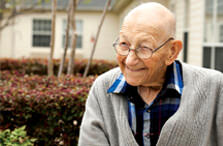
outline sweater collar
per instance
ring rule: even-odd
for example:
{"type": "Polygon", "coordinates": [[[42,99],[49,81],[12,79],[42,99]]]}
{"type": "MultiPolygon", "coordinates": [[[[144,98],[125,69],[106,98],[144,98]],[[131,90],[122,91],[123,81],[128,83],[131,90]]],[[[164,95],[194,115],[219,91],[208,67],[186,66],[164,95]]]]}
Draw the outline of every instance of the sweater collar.
{"type": "MultiPolygon", "coordinates": [[[[181,65],[179,61],[175,61],[174,63],[169,66],[168,66],[166,74],[166,80],[164,84],[164,87],[168,89],[172,89],[176,90],[179,94],[182,94],[183,86],[182,69],[181,65]]],[[[125,93],[129,87],[133,87],[127,83],[123,74],[121,72],[119,76],[109,88],[107,91],[109,93],[125,93]]]]}

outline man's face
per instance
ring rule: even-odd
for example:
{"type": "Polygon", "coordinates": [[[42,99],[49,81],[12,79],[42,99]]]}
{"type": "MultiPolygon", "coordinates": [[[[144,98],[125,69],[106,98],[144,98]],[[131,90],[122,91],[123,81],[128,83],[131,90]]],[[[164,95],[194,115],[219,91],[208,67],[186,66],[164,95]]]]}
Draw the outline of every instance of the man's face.
{"type": "MultiPolygon", "coordinates": [[[[167,57],[166,53],[167,53],[166,47],[168,47],[169,43],[166,44],[166,45],[161,48],[156,52],[148,59],[140,59],[140,58],[136,56],[135,51],[131,50],[128,55],[129,56],[122,56],[117,54],[117,59],[121,70],[126,80],[130,85],[137,86],[157,86],[158,81],[159,83],[160,78],[164,78],[165,73],[166,69],[165,61],[167,57]]],[[[120,32],[120,43],[122,43],[126,44],[132,48],[144,47],[145,46],[154,49],[160,45],[165,41],[169,38],[167,38],[163,39],[162,32],[160,35],[159,30],[158,30],[152,25],[140,24],[135,21],[128,21],[123,24],[123,25],[120,32]]]]}

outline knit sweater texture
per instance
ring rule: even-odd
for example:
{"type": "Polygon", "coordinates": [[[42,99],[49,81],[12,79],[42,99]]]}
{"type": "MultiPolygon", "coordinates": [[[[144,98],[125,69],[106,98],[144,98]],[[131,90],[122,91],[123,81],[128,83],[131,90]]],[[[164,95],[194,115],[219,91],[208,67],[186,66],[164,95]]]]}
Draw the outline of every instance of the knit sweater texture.
{"type": "MultiPolygon", "coordinates": [[[[217,71],[202,68],[182,63],[184,87],[179,108],[175,114],[168,119],[162,128],[157,144],[157,146],[223,146],[223,74],[217,71]]],[[[86,107],[80,130],[79,146],[136,146],[138,145],[133,135],[128,122],[128,102],[127,98],[119,94],[107,93],[108,89],[121,73],[119,68],[114,69],[109,71],[98,77],[94,83],[91,89],[86,103],[86,107]]]]}

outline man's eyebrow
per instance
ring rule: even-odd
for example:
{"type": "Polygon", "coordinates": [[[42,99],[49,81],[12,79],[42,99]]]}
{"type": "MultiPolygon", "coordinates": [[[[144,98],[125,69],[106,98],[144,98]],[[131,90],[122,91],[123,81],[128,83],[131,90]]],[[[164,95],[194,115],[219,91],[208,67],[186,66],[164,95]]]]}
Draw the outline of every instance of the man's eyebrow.
{"type": "Polygon", "coordinates": [[[119,38],[122,37],[127,40],[128,40],[128,37],[125,35],[121,33],[120,34],[119,38]]]}
{"type": "MultiPolygon", "coordinates": [[[[157,46],[154,44],[154,41],[153,43],[154,39],[152,36],[147,36],[145,37],[144,35],[144,37],[137,41],[137,45],[141,44],[142,43],[149,43],[153,49],[154,48],[157,46]],[[153,41],[149,41],[152,40],[153,40],[153,41]]],[[[123,38],[126,40],[129,41],[128,37],[124,34],[121,32],[120,31],[119,40],[121,36],[123,38]]]]}

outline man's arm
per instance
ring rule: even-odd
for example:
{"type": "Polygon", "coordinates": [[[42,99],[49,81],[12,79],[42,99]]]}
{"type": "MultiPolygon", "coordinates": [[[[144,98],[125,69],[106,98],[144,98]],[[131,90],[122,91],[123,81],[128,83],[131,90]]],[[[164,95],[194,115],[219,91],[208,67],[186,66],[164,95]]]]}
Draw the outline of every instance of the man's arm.
{"type": "Polygon", "coordinates": [[[101,110],[99,102],[97,96],[100,96],[98,95],[97,94],[98,84],[95,82],[91,89],[86,103],[86,107],[80,130],[79,143],[78,145],[81,146],[104,146],[109,145],[108,139],[107,139],[105,130],[104,121],[101,110]]]}
{"type": "Polygon", "coordinates": [[[217,139],[217,145],[219,146],[223,146],[223,75],[221,75],[220,78],[220,85],[219,87],[220,91],[217,103],[217,110],[216,121],[217,139]]]}

